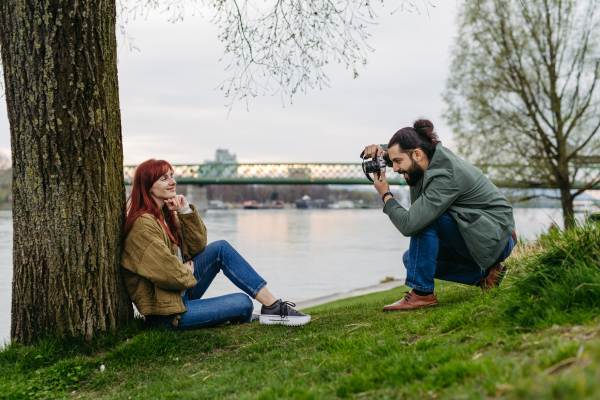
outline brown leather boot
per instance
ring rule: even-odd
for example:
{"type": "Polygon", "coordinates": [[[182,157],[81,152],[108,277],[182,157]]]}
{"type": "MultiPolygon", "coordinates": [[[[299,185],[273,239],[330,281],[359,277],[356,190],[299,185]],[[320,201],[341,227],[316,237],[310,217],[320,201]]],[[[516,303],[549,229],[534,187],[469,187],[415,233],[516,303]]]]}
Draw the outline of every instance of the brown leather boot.
{"type": "MultiPolygon", "coordinates": [[[[501,282],[507,271],[507,267],[501,263],[493,265],[488,276],[480,281],[477,285],[482,288],[482,290],[486,291],[490,290],[493,286],[499,286],[501,282]]],[[[515,247],[518,241],[516,231],[513,231],[512,236],[514,240],[515,247]]]]}
{"type": "Polygon", "coordinates": [[[495,286],[499,286],[501,282],[507,271],[507,267],[501,263],[498,263],[490,267],[490,272],[488,276],[476,284],[480,287],[485,291],[489,290],[495,286]]]}
{"type": "Polygon", "coordinates": [[[415,293],[412,289],[411,292],[403,292],[406,293],[404,298],[392,304],[384,306],[383,309],[385,311],[404,311],[417,309],[425,307],[437,306],[438,302],[436,296],[433,294],[426,296],[420,296],[415,293]]]}

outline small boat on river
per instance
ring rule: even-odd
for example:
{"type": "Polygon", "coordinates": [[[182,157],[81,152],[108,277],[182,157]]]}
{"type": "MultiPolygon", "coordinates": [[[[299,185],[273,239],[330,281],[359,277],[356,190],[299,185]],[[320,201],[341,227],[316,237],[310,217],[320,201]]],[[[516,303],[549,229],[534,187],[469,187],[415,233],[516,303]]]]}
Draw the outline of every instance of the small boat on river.
{"type": "Polygon", "coordinates": [[[267,203],[260,203],[254,200],[251,200],[243,202],[243,205],[244,209],[283,209],[284,207],[284,202],[282,201],[278,201],[267,203]]]}
{"type": "Polygon", "coordinates": [[[259,209],[261,208],[261,204],[254,200],[250,200],[248,201],[244,201],[243,204],[244,209],[259,209]]]}
{"type": "Polygon", "coordinates": [[[330,202],[322,199],[312,199],[307,194],[300,199],[295,201],[296,208],[301,209],[325,209],[329,207],[330,202]]]}

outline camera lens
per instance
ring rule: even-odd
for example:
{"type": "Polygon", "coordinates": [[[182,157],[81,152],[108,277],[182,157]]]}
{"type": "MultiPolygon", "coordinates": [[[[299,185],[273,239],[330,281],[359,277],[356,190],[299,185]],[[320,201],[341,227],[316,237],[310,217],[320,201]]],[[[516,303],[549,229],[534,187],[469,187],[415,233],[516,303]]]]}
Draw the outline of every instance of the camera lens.
{"type": "Polygon", "coordinates": [[[371,173],[376,172],[378,173],[380,169],[376,161],[366,161],[362,164],[364,164],[364,169],[366,173],[371,173]]]}

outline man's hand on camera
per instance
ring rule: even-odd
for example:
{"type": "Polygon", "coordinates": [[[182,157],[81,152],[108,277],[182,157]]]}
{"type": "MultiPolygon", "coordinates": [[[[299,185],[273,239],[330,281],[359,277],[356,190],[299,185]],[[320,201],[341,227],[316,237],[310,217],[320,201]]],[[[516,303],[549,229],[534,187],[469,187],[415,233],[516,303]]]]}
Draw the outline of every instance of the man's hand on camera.
{"type": "Polygon", "coordinates": [[[382,155],[384,156],[387,154],[380,145],[376,145],[374,144],[372,145],[366,146],[364,152],[365,152],[365,156],[369,158],[374,158],[378,155],[382,155]]]}
{"type": "MultiPolygon", "coordinates": [[[[375,173],[373,174],[375,179],[374,186],[380,195],[383,196],[385,193],[390,192],[390,187],[386,179],[385,175],[385,171],[381,171],[381,181],[379,180],[380,176],[380,175],[375,173]]],[[[389,195],[384,199],[384,202],[393,197],[389,195]]]]}

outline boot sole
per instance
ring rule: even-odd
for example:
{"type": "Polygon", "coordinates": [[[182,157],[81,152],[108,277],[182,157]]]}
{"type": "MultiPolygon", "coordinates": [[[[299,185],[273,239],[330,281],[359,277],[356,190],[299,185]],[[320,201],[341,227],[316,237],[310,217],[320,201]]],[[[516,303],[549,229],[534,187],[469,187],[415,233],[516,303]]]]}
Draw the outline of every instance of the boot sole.
{"type": "Polygon", "coordinates": [[[420,307],[413,308],[407,309],[383,309],[384,312],[403,311],[411,311],[429,307],[435,307],[439,305],[440,304],[431,304],[429,305],[424,305],[420,307]]]}

